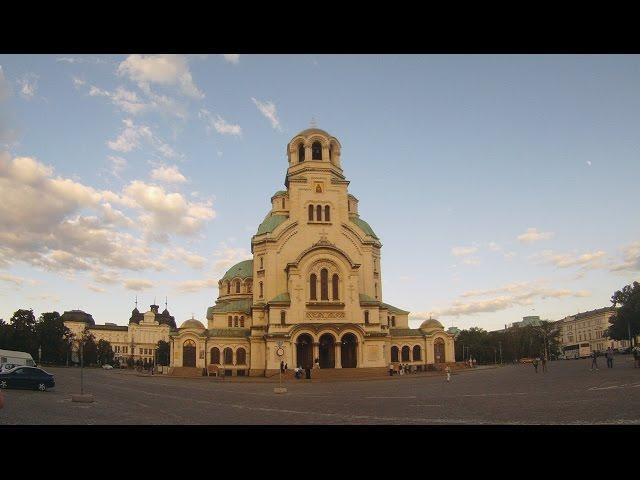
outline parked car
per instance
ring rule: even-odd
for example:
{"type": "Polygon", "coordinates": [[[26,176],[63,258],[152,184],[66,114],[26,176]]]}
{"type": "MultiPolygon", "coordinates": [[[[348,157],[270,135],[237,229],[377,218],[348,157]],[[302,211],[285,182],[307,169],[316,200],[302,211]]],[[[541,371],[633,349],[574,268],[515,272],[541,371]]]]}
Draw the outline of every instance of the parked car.
{"type": "Polygon", "coordinates": [[[532,362],[536,359],[533,358],[525,357],[520,359],[520,363],[534,363],[532,362]]]}
{"type": "Polygon", "coordinates": [[[106,364],[101,367],[106,370],[110,370],[113,369],[113,366],[108,364],[106,364]]]}
{"type": "Polygon", "coordinates": [[[53,388],[55,384],[54,376],[39,368],[24,366],[19,366],[9,370],[3,370],[0,374],[0,388],[33,388],[44,392],[48,388],[53,388]]]}

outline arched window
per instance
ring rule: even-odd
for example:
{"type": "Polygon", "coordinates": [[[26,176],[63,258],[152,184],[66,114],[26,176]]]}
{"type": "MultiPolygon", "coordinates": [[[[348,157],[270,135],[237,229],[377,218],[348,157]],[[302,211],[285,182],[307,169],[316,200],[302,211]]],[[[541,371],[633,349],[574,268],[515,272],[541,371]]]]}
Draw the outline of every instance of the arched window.
{"type": "Polygon", "coordinates": [[[245,365],[246,363],[246,353],[245,349],[241,347],[237,349],[236,354],[236,364],[241,365],[245,365]]]}
{"type": "Polygon", "coordinates": [[[395,316],[392,316],[391,319],[391,323],[394,328],[396,325],[395,316]]]}
{"type": "Polygon", "coordinates": [[[308,219],[309,221],[313,221],[314,219],[314,209],[313,205],[309,205],[308,210],[308,219]]]}
{"type": "Polygon", "coordinates": [[[312,143],[312,160],[322,160],[322,148],[321,143],[317,141],[312,143]]]}
{"type": "Polygon", "coordinates": [[[234,319],[234,327],[238,327],[238,316],[235,316],[234,319]]]}
{"type": "Polygon", "coordinates": [[[224,357],[224,364],[228,365],[232,365],[233,363],[233,352],[231,348],[227,347],[228,348],[225,348],[223,353],[224,357]]]}
{"type": "Polygon", "coordinates": [[[338,293],[339,287],[339,279],[338,274],[334,274],[332,277],[332,299],[335,300],[339,300],[339,291],[338,293]]]}
{"type": "Polygon", "coordinates": [[[331,206],[327,205],[324,210],[325,210],[325,222],[329,222],[330,220],[330,207],[331,206]]]}
{"type": "Polygon", "coordinates": [[[365,311],[364,314],[364,321],[367,326],[369,323],[369,311],[365,311]]]}
{"type": "Polygon", "coordinates": [[[252,282],[249,280],[246,285],[247,293],[252,293],[252,282]]]}
{"type": "Polygon", "coordinates": [[[399,352],[399,350],[397,346],[392,346],[391,349],[391,362],[398,362],[399,360],[398,356],[399,352]]]}
{"type": "Polygon", "coordinates": [[[321,300],[329,300],[328,293],[328,270],[323,268],[320,273],[321,273],[320,277],[321,291],[321,300]]]}
{"type": "Polygon", "coordinates": [[[240,293],[240,282],[239,280],[235,280],[235,293],[240,293]]]}
{"type": "Polygon", "coordinates": [[[403,346],[402,349],[402,360],[403,362],[408,361],[410,361],[410,348],[407,346],[403,346]]]}
{"type": "Polygon", "coordinates": [[[329,148],[329,160],[332,161],[332,145],[330,145],[329,148]]]}
{"type": "Polygon", "coordinates": [[[261,255],[260,260],[260,269],[262,270],[264,268],[263,265],[263,258],[261,255]]]}
{"type": "Polygon", "coordinates": [[[211,360],[211,364],[220,364],[220,350],[216,347],[215,347],[211,349],[211,357],[210,355],[211,360]]]}
{"type": "Polygon", "coordinates": [[[319,204],[316,208],[316,221],[322,221],[322,206],[320,205],[319,204]]]}
{"type": "Polygon", "coordinates": [[[419,345],[415,345],[413,348],[413,361],[420,361],[421,359],[421,348],[419,345]]]}
{"type": "Polygon", "coordinates": [[[228,327],[232,327],[232,316],[228,316],[228,327]]]}
{"type": "Polygon", "coordinates": [[[240,319],[240,327],[243,328],[244,328],[245,324],[244,320],[244,316],[241,316],[240,319]]]}
{"type": "Polygon", "coordinates": [[[280,321],[281,325],[285,325],[286,323],[286,313],[285,311],[281,311],[280,317],[280,321]]]}
{"type": "Polygon", "coordinates": [[[317,278],[316,274],[311,274],[310,279],[310,299],[313,300],[317,300],[317,294],[316,290],[317,286],[317,278]]]}
{"type": "Polygon", "coordinates": [[[259,285],[259,297],[262,298],[263,296],[263,282],[260,282],[259,285]]]}
{"type": "Polygon", "coordinates": [[[303,144],[301,143],[300,142],[298,149],[298,160],[299,162],[303,162],[305,159],[305,148],[303,144]]]}
{"type": "Polygon", "coordinates": [[[285,199],[283,196],[282,201],[282,209],[285,209],[285,199]]]}
{"type": "Polygon", "coordinates": [[[228,280],[227,282],[227,294],[230,294],[231,290],[231,284],[228,280]]]}

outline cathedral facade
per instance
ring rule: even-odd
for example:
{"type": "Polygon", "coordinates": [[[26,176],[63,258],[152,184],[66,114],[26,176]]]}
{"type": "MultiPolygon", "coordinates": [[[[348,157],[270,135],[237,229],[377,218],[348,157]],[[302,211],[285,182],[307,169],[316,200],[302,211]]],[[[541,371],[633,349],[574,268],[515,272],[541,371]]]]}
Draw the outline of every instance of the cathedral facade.
{"type": "Polygon", "coordinates": [[[290,367],[351,368],[387,368],[391,362],[422,366],[454,362],[454,335],[446,332],[436,319],[428,319],[417,329],[410,328],[407,311],[384,302],[381,263],[381,241],[369,224],[359,216],[357,198],[348,192],[349,182],[343,173],[340,141],[323,130],[312,128],[301,132],[290,141],[286,150],[288,165],[284,189],[271,196],[271,208],[250,241],[253,259],[240,262],[229,269],[219,282],[219,297],[206,313],[206,325],[195,319],[187,320],[177,330],[170,332],[172,366],[205,368],[215,372],[224,370],[226,375],[269,375],[278,371],[282,361],[290,367]]]}

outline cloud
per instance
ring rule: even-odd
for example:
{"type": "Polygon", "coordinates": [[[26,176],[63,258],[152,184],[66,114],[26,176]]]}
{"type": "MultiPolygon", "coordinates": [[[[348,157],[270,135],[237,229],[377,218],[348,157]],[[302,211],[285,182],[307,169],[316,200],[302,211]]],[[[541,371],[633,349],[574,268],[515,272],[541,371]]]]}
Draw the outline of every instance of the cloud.
{"type": "Polygon", "coordinates": [[[127,289],[137,291],[142,291],[154,287],[154,283],[148,280],[142,279],[129,279],[124,281],[124,287],[127,289]]]}
{"type": "Polygon", "coordinates": [[[603,262],[607,252],[600,250],[592,252],[588,252],[580,255],[573,253],[556,253],[550,250],[546,250],[538,254],[533,256],[533,258],[542,262],[543,263],[552,264],[559,268],[566,268],[578,266],[587,269],[592,269],[603,268],[604,266],[603,262]]]}
{"type": "Polygon", "coordinates": [[[182,173],[181,173],[176,165],[170,166],[166,166],[162,165],[152,170],[151,175],[151,179],[166,183],[185,183],[187,180],[182,173]]]}
{"type": "Polygon", "coordinates": [[[2,66],[0,64],[0,102],[4,101],[5,100],[10,96],[11,92],[10,83],[6,80],[2,66]]]}
{"type": "Polygon", "coordinates": [[[626,271],[633,272],[640,271],[640,241],[636,241],[622,248],[623,255],[623,259],[622,263],[617,264],[612,267],[610,271],[626,271]]]}
{"type": "Polygon", "coordinates": [[[591,166],[592,164],[592,162],[588,160],[586,162],[588,166],[591,166]]]}
{"type": "Polygon", "coordinates": [[[233,64],[238,64],[240,55],[238,54],[223,54],[223,56],[225,60],[226,61],[233,64]]]}
{"type": "Polygon", "coordinates": [[[239,248],[229,247],[225,242],[221,242],[220,247],[212,253],[213,255],[219,258],[214,262],[213,271],[221,276],[232,266],[244,260],[252,259],[252,254],[244,248],[239,248]]]}
{"type": "Polygon", "coordinates": [[[195,269],[201,269],[205,266],[207,259],[204,257],[193,252],[191,252],[181,247],[175,247],[170,249],[166,249],[162,259],[171,260],[182,261],[186,263],[191,267],[195,269]]]}
{"type": "Polygon", "coordinates": [[[181,293],[192,293],[207,289],[218,288],[218,283],[215,279],[211,278],[206,279],[198,280],[190,280],[177,283],[175,287],[181,293]]]}
{"type": "Polygon", "coordinates": [[[194,82],[185,56],[179,55],[131,55],[118,66],[117,73],[128,78],[137,84],[144,91],[149,91],[149,84],[155,84],[169,86],[177,86],[184,95],[197,99],[201,99],[205,96],[197,87],[194,82]]]}
{"type": "Polygon", "coordinates": [[[493,251],[495,251],[493,252],[502,250],[502,247],[496,243],[494,242],[490,242],[488,245],[489,250],[493,251]]]}
{"type": "Polygon", "coordinates": [[[85,80],[81,78],[76,76],[72,76],[72,81],[75,88],[78,89],[85,86],[86,85],[86,81],[85,80]]]}
{"type": "Polygon", "coordinates": [[[225,135],[242,136],[242,130],[240,126],[236,124],[231,124],[229,123],[219,115],[214,116],[211,112],[206,109],[200,109],[198,115],[205,123],[207,133],[209,133],[215,129],[219,133],[225,135]]]}
{"type": "Polygon", "coordinates": [[[78,64],[90,63],[93,64],[100,64],[107,63],[106,60],[102,59],[98,57],[58,57],[55,61],[59,63],[78,64]]]}
{"type": "Polygon", "coordinates": [[[538,232],[536,228],[528,228],[526,232],[518,236],[517,238],[520,242],[530,244],[528,243],[533,243],[542,240],[546,240],[552,238],[555,234],[552,232],[538,232]]]}
{"type": "Polygon", "coordinates": [[[471,297],[491,296],[491,298],[484,298],[469,300],[455,300],[447,307],[428,312],[419,312],[411,315],[412,319],[428,318],[428,315],[445,316],[452,316],[471,315],[479,313],[489,313],[504,310],[516,306],[528,306],[537,301],[553,298],[578,297],[587,297],[591,295],[590,291],[582,290],[575,291],[567,289],[550,288],[546,285],[547,281],[527,282],[510,284],[496,289],[466,292],[459,297],[465,299],[471,297]]]}
{"type": "Polygon", "coordinates": [[[34,285],[37,283],[33,280],[25,279],[25,278],[6,273],[0,273],[0,280],[5,282],[14,284],[15,286],[20,287],[26,282],[31,283],[29,284],[34,285]]]}
{"type": "Polygon", "coordinates": [[[130,119],[123,119],[124,126],[121,132],[115,140],[107,141],[107,146],[114,151],[123,152],[129,152],[141,148],[143,142],[156,150],[161,155],[166,158],[181,158],[181,155],[177,154],[172,148],[156,135],[152,132],[151,128],[145,125],[140,125],[136,124],[130,119]]]}
{"type": "Polygon", "coordinates": [[[20,94],[23,98],[27,100],[31,100],[35,95],[37,91],[38,87],[38,75],[31,73],[27,73],[17,80],[17,82],[20,88],[20,94]]]}
{"type": "Polygon", "coordinates": [[[115,177],[120,178],[120,174],[127,166],[127,160],[119,156],[107,156],[108,160],[110,164],[109,172],[115,177]]]}
{"type": "Polygon", "coordinates": [[[279,120],[277,116],[276,105],[270,101],[262,102],[251,96],[251,99],[262,114],[264,116],[269,120],[273,128],[277,130],[282,131],[281,125],[279,120]]]}
{"type": "Polygon", "coordinates": [[[88,283],[87,288],[95,292],[99,293],[103,293],[107,290],[105,289],[88,283]]]}
{"type": "Polygon", "coordinates": [[[453,247],[451,250],[451,254],[455,256],[464,256],[477,252],[478,248],[476,247],[453,247]]]}

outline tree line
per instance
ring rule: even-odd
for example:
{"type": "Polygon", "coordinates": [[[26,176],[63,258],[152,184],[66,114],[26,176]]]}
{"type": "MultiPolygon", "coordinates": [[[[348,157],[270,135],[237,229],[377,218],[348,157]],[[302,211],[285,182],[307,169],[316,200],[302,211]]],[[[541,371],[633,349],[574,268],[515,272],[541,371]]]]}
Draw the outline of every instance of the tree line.
{"type": "MultiPolygon", "coordinates": [[[[55,365],[69,365],[79,362],[79,357],[73,353],[82,350],[83,354],[83,364],[88,365],[103,365],[107,364],[119,366],[111,343],[103,339],[96,342],[95,336],[87,328],[78,335],[74,335],[65,325],[59,312],[44,312],[36,319],[33,310],[19,309],[13,315],[8,323],[0,318],[0,349],[27,352],[38,362],[55,365]],[[41,358],[38,354],[41,349],[41,358]]],[[[161,340],[157,343],[156,357],[158,365],[169,365],[169,358],[170,346],[168,342],[161,340]]],[[[133,356],[125,357],[127,366],[134,367],[134,362],[133,356]]]]}

